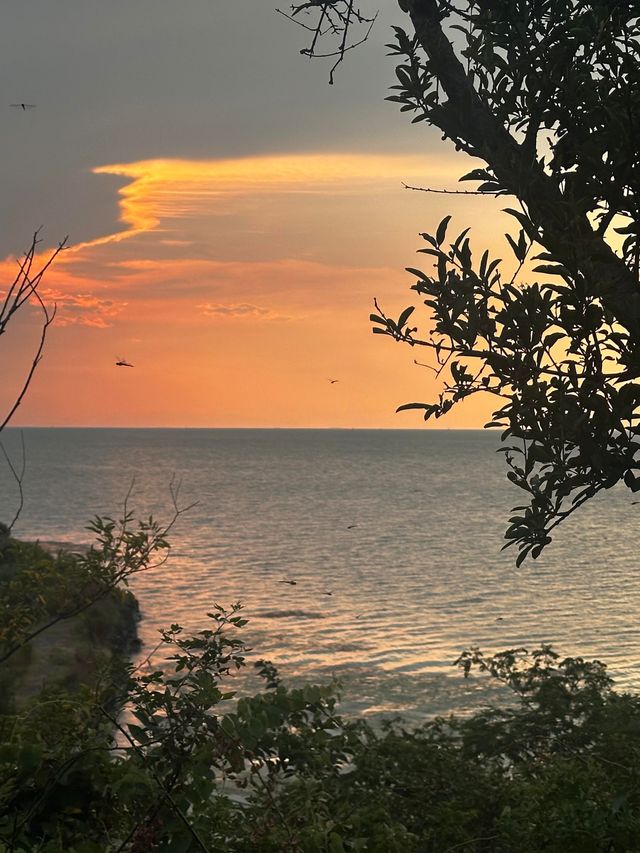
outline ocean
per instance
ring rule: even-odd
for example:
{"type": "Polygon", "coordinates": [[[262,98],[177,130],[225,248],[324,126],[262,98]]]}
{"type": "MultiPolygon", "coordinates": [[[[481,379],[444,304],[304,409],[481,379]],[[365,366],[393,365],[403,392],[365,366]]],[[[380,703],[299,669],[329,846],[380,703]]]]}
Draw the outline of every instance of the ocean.
{"type": "MultiPolygon", "coordinates": [[[[483,678],[463,679],[452,663],[462,650],[477,645],[487,652],[551,642],[560,653],[604,660],[620,688],[640,687],[640,574],[637,568],[637,508],[626,490],[613,490],[581,510],[558,530],[553,543],[541,557],[516,569],[514,550],[501,551],[509,508],[522,502],[520,491],[507,482],[497,434],[486,431],[257,429],[28,429],[23,430],[27,456],[23,509],[14,531],[19,538],[82,544],[92,541],[86,525],[94,515],[118,516],[132,482],[131,508],[140,516],[171,517],[169,485],[173,476],[182,481],[181,502],[198,502],[171,531],[172,554],[166,564],[132,579],[132,588],[141,603],[141,660],[156,646],[159,629],[176,621],[192,631],[205,627],[213,603],[243,602],[250,659],[269,658],[289,684],[339,679],[343,686],[342,711],[376,718],[401,714],[411,723],[451,711],[465,712],[503,696],[483,678]]],[[[6,467],[0,476],[0,521],[12,518],[18,499],[16,484],[6,467]]],[[[7,429],[2,438],[8,453],[19,463],[19,430],[7,429]]]]}

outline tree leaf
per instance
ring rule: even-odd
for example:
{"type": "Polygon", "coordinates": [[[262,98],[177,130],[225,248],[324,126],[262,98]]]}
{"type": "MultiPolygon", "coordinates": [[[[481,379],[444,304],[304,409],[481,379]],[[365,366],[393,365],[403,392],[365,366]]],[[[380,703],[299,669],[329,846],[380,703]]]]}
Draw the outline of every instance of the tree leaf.
{"type": "Polygon", "coordinates": [[[439,224],[435,236],[437,244],[441,245],[445,239],[447,227],[452,217],[451,215],[447,215],[439,224]]]}

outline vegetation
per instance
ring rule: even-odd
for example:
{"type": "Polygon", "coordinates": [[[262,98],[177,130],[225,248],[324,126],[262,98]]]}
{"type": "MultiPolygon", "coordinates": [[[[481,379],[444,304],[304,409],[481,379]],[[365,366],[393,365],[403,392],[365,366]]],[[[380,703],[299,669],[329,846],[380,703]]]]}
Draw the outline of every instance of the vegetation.
{"type": "MultiPolygon", "coordinates": [[[[91,684],[104,666],[108,667],[113,656],[127,655],[138,648],[137,627],[139,612],[137,601],[128,590],[115,586],[93,608],[78,613],[76,619],[58,620],[47,632],[39,633],[30,643],[22,644],[0,669],[0,711],[7,713],[34,697],[47,685],[76,690],[83,684],[91,684]]],[[[50,616],[58,614],[63,604],[72,602],[72,590],[77,590],[87,578],[87,573],[75,554],[60,552],[55,556],[36,544],[21,542],[9,537],[7,529],[0,525],[0,538],[4,533],[4,541],[0,545],[0,606],[5,614],[0,625],[0,649],[13,644],[17,627],[50,620],[50,616]]]]}
{"type": "MultiPolygon", "coordinates": [[[[26,306],[34,305],[39,308],[42,318],[40,338],[28,370],[15,399],[6,413],[0,415],[0,433],[5,428],[19,407],[29,387],[37,367],[42,357],[47,335],[56,313],[56,306],[50,307],[46,306],[39,292],[44,276],[59,254],[67,247],[66,237],[41,265],[37,265],[37,248],[40,242],[38,231],[33,236],[29,247],[17,264],[17,271],[12,281],[7,284],[6,289],[0,297],[0,337],[5,334],[9,325],[26,306]]],[[[21,480],[5,453],[5,459],[20,486],[21,480]]]]}
{"type": "MultiPolygon", "coordinates": [[[[534,559],[551,540],[551,531],[593,495],[622,481],[633,492],[640,488],[639,426],[640,383],[640,161],[637,130],[640,126],[640,11],[637,3],[620,0],[398,0],[409,24],[396,30],[390,53],[398,59],[397,80],[390,98],[417,123],[433,124],[459,150],[481,162],[460,180],[475,182],[477,193],[509,197],[506,212],[515,219],[518,231],[507,236],[514,263],[473,253],[467,229],[448,240],[448,216],[433,233],[424,233],[423,253],[434,258],[434,271],[408,268],[426,311],[420,321],[411,304],[395,320],[378,308],[371,317],[374,332],[431,352],[433,369],[443,384],[437,400],[401,406],[422,410],[425,420],[444,415],[453,405],[477,393],[497,395],[500,403],[489,426],[502,429],[509,479],[523,491],[524,502],[509,520],[506,546],[517,544],[519,564],[529,553],[534,559]]],[[[336,65],[367,34],[373,18],[367,0],[317,0],[292,7],[292,18],[313,32],[307,56],[334,55],[336,65]]]]}
{"type": "MultiPolygon", "coordinates": [[[[227,611],[216,605],[208,616],[211,626],[188,638],[179,625],[171,625],[160,638],[167,665],[154,671],[106,654],[90,668],[75,669],[76,678],[46,684],[42,690],[5,705],[0,712],[0,852],[5,853],[111,853],[115,851],[190,851],[296,853],[494,851],[558,851],[640,851],[640,698],[615,692],[602,664],[571,657],[563,660],[549,647],[511,650],[487,659],[477,649],[464,653],[458,662],[467,675],[477,669],[511,688],[513,705],[500,709],[488,709],[467,718],[439,718],[409,732],[398,719],[377,730],[362,720],[343,720],[336,712],[337,684],[288,689],[268,661],[255,662],[265,682],[264,692],[234,702],[234,674],[247,666],[241,608],[237,604],[227,611]]],[[[14,584],[23,572],[47,572],[47,589],[58,589],[71,573],[77,586],[84,570],[80,556],[51,557],[38,548],[11,541],[3,555],[3,615],[14,584]]],[[[2,636],[10,646],[17,627],[14,613],[12,634],[2,636]]],[[[56,599],[56,592],[42,604],[48,608],[56,599]]]]}
{"type": "MultiPolygon", "coordinates": [[[[126,506],[122,521],[96,518],[91,527],[97,543],[85,553],[52,555],[0,533],[0,853],[103,853],[157,851],[340,853],[347,851],[446,853],[457,851],[592,853],[640,850],[640,698],[616,692],[601,662],[559,657],[551,648],[509,650],[489,658],[472,648],[457,661],[465,673],[498,679],[512,691],[513,705],[469,716],[437,719],[409,732],[396,720],[379,729],[337,715],[338,684],[287,689],[268,660],[255,663],[265,681],[264,692],[234,702],[233,675],[247,666],[241,607],[212,607],[209,627],[190,637],[176,623],[161,633],[164,668],[136,668],[113,652],[123,644],[121,614],[133,606],[122,585],[168,555],[167,532],[182,511],[175,500],[175,518],[163,528],[151,520],[136,524],[126,506]],[[46,647],[58,657],[28,686],[46,647]]],[[[466,230],[447,243],[448,217],[424,241],[435,272],[409,269],[427,311],[428,332],[420,335],[411,305],[395,321],[379,308],[372,318],[374,331],[409,345],[429,348],[445,385],[437,402],[407,404],[437,418],[475,392],[493,393],[502,399],[491,425],[502,427],[510,479],[527,494],[527,502],[511,519],[506,538],[520,549],[518,560],[541,553],[554,527],[595,493],[622,480],[633,492],[640,488],[637,407],[640,400],[640,347],[638,154],[640,29],[636,4],[595,0],[399,0],[412,30],[398,30],[391,50],[399,59],[394,100],[418,122],[427,121],[483,165],[464,176],[479,183],[477,192],[513,196],[520,209],[508,208],[520,230],[508,238],[517,264],[513,275],[486,252],[476,262],[466,230]],[[542,277],[517,285],[521,273],[542,277]]],[[[308,56],[319,54],[322,38],[337,37],[334,70],[351,46],[350,28],[373,23],[351,0],[314,0],[292,8],[293,18],[316,14],[308,56]]],[[[44,315],[41,344],[10,418],[30,384],[51,318],[37,294],[40,275],[31,273],[31,252],[0,310],[0,335],[16,309],[33,297],[44,315]]]]}

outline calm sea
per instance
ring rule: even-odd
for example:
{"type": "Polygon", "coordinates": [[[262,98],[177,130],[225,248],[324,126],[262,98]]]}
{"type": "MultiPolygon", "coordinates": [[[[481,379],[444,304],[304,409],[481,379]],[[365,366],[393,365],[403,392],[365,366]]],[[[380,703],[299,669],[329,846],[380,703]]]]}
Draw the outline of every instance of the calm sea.
{"type": "MultiPolygon", "coordinates": [[[[519,491],[506,482],[496,434],[477,431],[78,429],[26,429],[27,467],[24,483],[25,505],[15,530],[18,537],[85,543],[91,540],[84,526],[95,513],[116,516],[134,477],[132,506],[140,516],[170,517],[169,482],[174,475],[182,480],[182,501],[199,501],[171,533],[172,555],[164,566],[136,578],[132,586],[142,606],[141,634],[146,654],[156,645],[158,628],[177,621],[193,630],[203,627],[212,604],[242,600],[249,623],[245,631],[255,658],[270,658],[291,682],[339,679],[344,683],[344,711],[374,715],[402,713],[412,720],[475,706],[490,696],[485,680],[463,681],[451,665],[459,652],[475,644],[488,651],[551,642],[563,653],[602,658],[621,686],[640,687],[640,573],[638,569],[638,510],[627,491],[610,493],[578,513],[560,532],[546,555],[515,570],[513,552],[499,552],[508,509],[521,501],[519,491]]],[[[11,517],[17,501],[15,484],[6,470],[0,476],[0,520],[11,517]]],[[[17,459],[20,434],[12,429],[4,433],[4,446],[17,459]]]]}

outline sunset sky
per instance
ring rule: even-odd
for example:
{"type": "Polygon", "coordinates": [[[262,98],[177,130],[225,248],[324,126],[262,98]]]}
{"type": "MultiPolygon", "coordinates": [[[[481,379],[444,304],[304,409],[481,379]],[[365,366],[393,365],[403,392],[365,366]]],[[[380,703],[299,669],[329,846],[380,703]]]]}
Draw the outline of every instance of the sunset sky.
{"type": "MultiPolygon", "coordinates": [[[[410,122],[383,98],[393,81],[393,62],[385,56],[390,23],[402,23],[402,14],[385,10],[369,42],[343,63],[334,86],[327,85],[328,67],[298,55],[306,36],[262,0],[109,0],[6,0],[0,55],[4,131],[0,140],[3,222],[0,230],[1,284],[4,288],[35,228],[42,226],[43,252],[68,234],[70,246],[43,282],[43,296],[59,308],[42,363],[15,425],[418,427],[420,414],[394,412],[402,402],[429,399],[436,391],[429,372],[413,364],[414,351],[372,335],[368,318],[375,296],[394,314],[413,301],[406,266],[429,266],[417,232],[434,228],[445,214],[454,213],[454,228],[473,226],[473,245],[504,255],[503,233],[510,225],[499,200],[428,195],[404,190],[401,183],[452,188],[460,175],[477,165],[442,142],[437,131],[410,122]],[[38,104],[27,113],[7,106],[22,101],[38,104]],[[133,370],[114,366],[120,356],[136,365],[133,370]]],[[[1,341],[0,401],[5,409],[27,369],[38,330],[36,313],[23,314],[1,341]]],[[[491,408],[491,400],[472,404],[437,424],[441,427],[481,426],[491,408]]]]}

